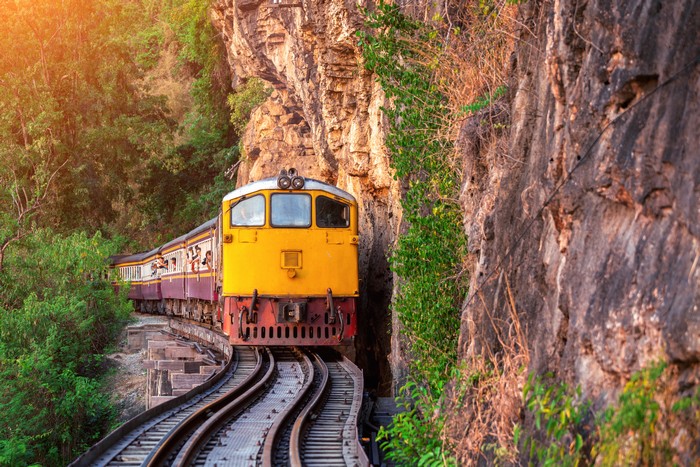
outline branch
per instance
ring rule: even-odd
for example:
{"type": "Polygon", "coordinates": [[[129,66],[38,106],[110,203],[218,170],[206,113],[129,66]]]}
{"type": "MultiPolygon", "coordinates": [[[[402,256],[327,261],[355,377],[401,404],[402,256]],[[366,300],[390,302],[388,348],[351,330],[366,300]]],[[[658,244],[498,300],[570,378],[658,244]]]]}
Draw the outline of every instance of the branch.
{"type": "Polygon", "coordinates": [[[45,185],[43,189],[43,193],[36,197],[33,201],[31,206],[26,209],[25,213],[30,213],[40,208],[42,203],[47,197],[49,192],[50,186],[53,180],[58,173],[70,160],[70,157],[57,168],[53,171],[45,185]]]}

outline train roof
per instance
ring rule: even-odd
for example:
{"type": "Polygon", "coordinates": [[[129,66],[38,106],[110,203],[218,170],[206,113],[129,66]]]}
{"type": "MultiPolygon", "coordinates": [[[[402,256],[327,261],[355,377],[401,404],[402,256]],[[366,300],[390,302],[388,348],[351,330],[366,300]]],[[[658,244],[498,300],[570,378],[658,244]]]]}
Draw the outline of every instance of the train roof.
{"type": "Polygon", "coordinates": [[[145,252],[134,253],[136,254],[124,255],[120,255],[114,258],[113,264],[116,265],[128,263],[133,263],[142,261],[146,257],[147,253],[145,252]]]}
{"type": "Polygon", "coordinates": [[[156,255],[160,252],[163,247],[161,246],[159,246],[148,252],[143,254],[143,258],[141,259],[146,259],[156,255]]]}
{"type": "Polygon", "coordinates": [[[212,228],[215,228],[217,223],[218,217],[216,217],[195,228],[186,234],[184,237],[188,239],[212,228]]]}
{"type": "Polygon", "coordinates": [[[188,234],[184,234],[166,243],[161,247],[163,251],[167,249],[172,246],[182,243],[187,239],[188,234]]]}
{"type": "Polygon", "coordinates": [[[108,257],[107,260],[109,264],[110,265],[114,265],[120,263],[125,263],[124,259],[132,255],[126,254],[116,254],[108,257]]]}
{"type": "MultiPolygon", "coordinates": [[[[241,187],[227,194],[223,200],[224,202],[259,191],[266,190],[279,190],[277,183],[277,177],[270,177],[241,187]]],[[[354,196],[347,192],[327,183],[313,179],[308,178],[304,178],[305,184],[301,190],[288,190],[290,191],[299,192],[307,190],[316,190],[325,191],[356,204],[354,196]]]]}

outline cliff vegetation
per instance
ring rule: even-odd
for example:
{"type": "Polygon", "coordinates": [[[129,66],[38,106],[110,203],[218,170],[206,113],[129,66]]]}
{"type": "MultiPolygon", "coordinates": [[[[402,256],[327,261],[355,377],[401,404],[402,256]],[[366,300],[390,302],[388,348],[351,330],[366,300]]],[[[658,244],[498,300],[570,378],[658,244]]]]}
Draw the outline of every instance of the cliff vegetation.
{"type": "Polygon", "coordinates": [[[697,309],[696,215],[686,209],[688,197],[697,200],[696,184],[669,167],[698,168],[683,155],[696,139],[687,125],[697,120],[697,107],[683,102],[683,94],[697,95],[691,83],[698,72],[698,44],[688,24],[699,24],[696,6],[686,21],[677,21],[676,11],[656,4],[651,10],[615,5],[610,12],[600,5],[509,4],[497,2],[451,3],[439,9],[423,4],[389,5],[381,3],[365,12],[368,30],[360,33],[364,64],[376,74],[386,95],[387,150],[396,177],[402,184],[403,223],[390,257],[396,281],[392,303],[398,352],[407,359],[407,370],[398,401],[406,409],[381,436],[391,458],[401,464],[444,465],[534,463],[548,465],[693,463],[697,456],[699,392],[696,353],[697,326],[690,310],[697,309]],[[651,37],[618,25],[625,18],[633,18],[675,47],[676,58],[659,53],[651,37]],[[673,149],[651,142],[650,132],[659,123],[673,149]],[[673,251],[685,244],[679,264],[658,250],[665,245],[673,251]],[[665,193],[662,204],[650,200],[656,185],[665,193]],[[608,243],[586,230],[594,225],[604,233],[608,243]],[[680,328],[665,319],[679,316],[689,328],[680,328]],[[670,114],[686,117],[670,131],[670,114]],[[690,184],[673,187],[668,182],[674,175],[690,184]],[[605,203],[585,197],[589,191],[604,195],[605,203]],[[617,196],[608,196],[609,182],[618,187],[617,196]],[[677,105],[671,108],[660,95],[667,95],[677,105]],[[673,274],[663,280],[655,268],[673,274]],[[640,282],[658,291],[650,295],[640,282]],[[662,240],[660,232],[674,232],[662,240]]]}

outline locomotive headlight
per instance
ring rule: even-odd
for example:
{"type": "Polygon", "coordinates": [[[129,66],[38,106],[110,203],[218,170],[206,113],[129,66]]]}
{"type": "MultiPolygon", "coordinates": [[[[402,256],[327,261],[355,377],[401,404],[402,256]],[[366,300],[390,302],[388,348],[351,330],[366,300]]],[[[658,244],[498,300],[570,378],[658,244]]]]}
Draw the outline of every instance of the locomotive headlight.
{"type": "Polygon", "coordinates": [[[280,175],[282,176],[278,177],[277,183],[279,188],[282,189],[289,189],[292,183],[292,181],[289,177],[285,175],[280,175]]]}
{"type": "Polygon", "coordinates": [[[291,184],[293,189],[302,189],[304,186],[304,178],[300,176],[296,176],[291,179],[291,184]]]}
{"type": "Polygon", "coordinates": [[[279,188],[285,190],[290,189],[294,189],[298,190],[303,188],[305,183],[304,178],[298,175],[298,171],[294,168],[287,169],[289,170],[282,169],[277,179],[277,184],[279,188]]]}

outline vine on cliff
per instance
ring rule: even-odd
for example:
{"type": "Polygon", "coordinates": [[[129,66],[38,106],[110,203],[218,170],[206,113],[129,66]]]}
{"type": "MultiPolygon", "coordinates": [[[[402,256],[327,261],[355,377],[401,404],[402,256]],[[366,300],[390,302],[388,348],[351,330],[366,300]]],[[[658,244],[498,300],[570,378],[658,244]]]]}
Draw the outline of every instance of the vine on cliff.
{"type": "Polygon", "coordinates": [[[402,200],[405,228],[391,254],[391,266],[398,278],[398,285],[391,309],[402,323],[401,340],[410,358],[408,381],[400,392],[399,404],[405,406],[406,411],[396,416],[389,429],[380,433],[390,457],[399,463],[426,465],[456,463],[448,453],[452,450],[445,440],[445,418],[438,409],[447,394],[445,390],[448,380],[458,380],[457,349],[460,327],[460,308],[467,293],[468,283],[463,264],[467,253],[467,239],[463,228],[461,207],[458,201],[462,182],[461,163],[455,156],[454,141],[458,122],[486,107],[505,94],[503,65],[510,50],[509,39],[496,28],[503,5],[487,2],[493,7],[485,11],[478,5],[461,6],[456,4],[446,9],[456,16],[448,17],[437,14],[428,22],[415,20],[403,13],[398,6],[380,2],[375,11],[365,13],[369,32],[359,32],[365,67],[376,74],[390,104],[383,110],[390,124],[385,142],[397,180],[401,180],[404,191],[402,200]]]}
{"type": "Polygon", "coordinates": [[[400,13],[397,6],[380,3],[377,12],[368,14],[367,24],[375,30],[375,35],[360,34],[366,67],[376,73],[392,105],[383,109],[391,124],[386,141],[396,178],[402,181],[406,190],[402,202],[407,229],[399,239],[391,257],[392,269],[400,277],[400,287],[392,308],[401,320],[414,362],[412,369],[416,375],[426,376],[431,390],[439,392],[439,381],[445,380],[447,368],[454,364],[459,325],[459,306],[466,292],[466,282],[461,273],[461,266],[466,247],[466,238],[462,227],[460,207],[457,201],[461,179],[452,164],[453,142],[440,133],[450,113],[446,96],[433,84],[431,67],[422,62],[414,47],[414,43],[431,42],[430,29],[400,13]]]}
{"type": "Polygon", "coordinates": [[[395,418],[392,429],[381,434],[393,459],[401,463],[416,461],[416,456],[423,456],[425,463],[443,459],[440,434],[444,421],[440,419],[425,420],[433,411],[455,364],[460,322],[460,305],[467,292],[467,283],[462,272],[462,260],[466,253],[466,242],[458,199],[461,179],[452,162],[453,142],[443,134],[444,121],[451,117],[447,97],[433,81],[433,71],[414,45],[428,42],[438,50],[437,38],[430,29],[402,14],[397,6],[380,3],[376,12],[367,14],[367,25],[374,30],[374,34],[359,34],[366,67],[376,73],[383,88],[392,105],[383,109],[391,124],[386,141],[396,178],[402,181],[405,189],[402,201],[406,230],[399,239],[391,255],[391,267],[401,281],[392,306],[403,326],[402,336],[411,356],[409,381],[401,391],[409,409],[395,418]]]}
{"type": "Polygon", "coordinates": [[[514,432],[514,445],[521,448],[524,457],[541,465],[687,465],[691,463],[690,456],[697,456],[697,448],[687,449],[687,445],[696,446],[700,427],[700,390],[680,389],[677,384],[679,368],[663,360],[658,360],[632,374],[616,401],[600,412],[593,412],[590,401],[583,398],[580,387],[573,389],[562,382],[554,382],[551,372],[543,377],[531,375],[524,387],[523,398],[526,417],[533,417],[535,429],[533,433],[526,433],[518,426],[514,432]]]}

